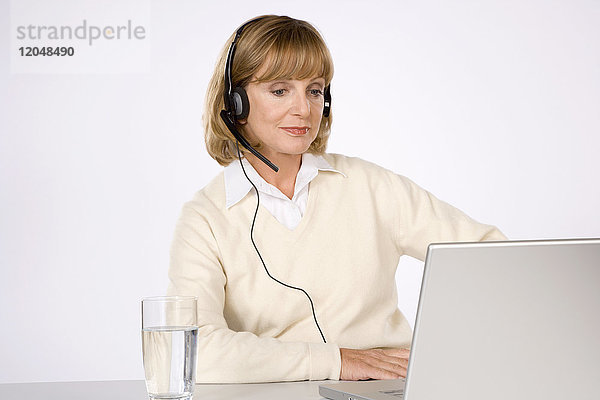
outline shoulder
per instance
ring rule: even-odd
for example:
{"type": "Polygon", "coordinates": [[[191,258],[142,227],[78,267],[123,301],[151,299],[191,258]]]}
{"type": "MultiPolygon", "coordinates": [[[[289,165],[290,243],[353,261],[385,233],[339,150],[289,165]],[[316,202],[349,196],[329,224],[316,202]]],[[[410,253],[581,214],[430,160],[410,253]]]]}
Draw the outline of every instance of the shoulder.
{"type": "Polygon", "coordinates": [[[331,165],[335,169],[345,174],[348,178],[343,180],[342,184],[345,190],[351,190],[364,196],[374,196],[380,201],[388,201],[391,199],[400,199],[404,202],[408,201],[416,196],[422,195],[426,191],[408,178],[393,171],[377,164],[357,157],[351,157],[339,154],[329,153],[322,155],[331,165]]]}
{"type": "Polygon", "coordinates": [[[335,153],[325,153],[321,155],[332,167],[339,170],[343,172],[347,171],[350,172],[354,170],[368,169],[372,169],[381,168],[381,167],[371,162],[365,160],[358,157],[353,157],[335,153]]]}
{"type": "Polygon", "coordinates": [[[184,204],[183,209],[184,214],[187,212],[191,212],[199,214],[214,214],[217,212],[225,210],[225,195],[224,172],[221,172],[216,176],[204,187],[196,192],[191,199],[184,204]]]}
{"type": "Polygon", "coordinates": [[[377,164],[358,157],[352,157],[340,154],[332,153],[325,153],[322,156],[333,168],[343,173],[353,181],[362,179],[389,181],[389,180],[408,179],[392,171],[377,164]]]}

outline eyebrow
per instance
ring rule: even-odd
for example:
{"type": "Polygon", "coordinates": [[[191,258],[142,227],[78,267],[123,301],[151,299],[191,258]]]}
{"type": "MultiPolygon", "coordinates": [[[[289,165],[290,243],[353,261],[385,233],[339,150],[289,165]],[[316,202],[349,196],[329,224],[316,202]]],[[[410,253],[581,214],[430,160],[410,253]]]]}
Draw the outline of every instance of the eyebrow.
{"type": "MultiPolygon", "coordinates": [[[[287,84],[292,79],[284,80],[280,80],[282,79],[278,80],[261,82],[259,83],[266,85],[271,85],[283,83],[281,84],[287,84]]],[[[321,84],[322,80],[324,83],[324,78],[316,78],[316,79],[310,82],[309,81],[309,85],[316,84],[321,84]]]]}

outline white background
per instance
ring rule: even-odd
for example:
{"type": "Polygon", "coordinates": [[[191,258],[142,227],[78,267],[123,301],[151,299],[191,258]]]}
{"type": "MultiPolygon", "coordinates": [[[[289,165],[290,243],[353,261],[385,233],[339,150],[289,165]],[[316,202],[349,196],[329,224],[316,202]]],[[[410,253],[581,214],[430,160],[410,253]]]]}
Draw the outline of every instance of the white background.
{"type": "MultiPolygon", "coordinates": [[[[83,19],[103,21],[144,20],[152,61],[141,70],[134,55],[130,61],[134,73],[11,73],[10,60],[18,54],[13,44],[9,1],[0,1],[0,382],[142,379],[139,299],[166,291],[169,244],[182,204],[222,169],[205,152],[201,119],[204,94],[219,50],[236,27],[253,16],[272,12],[310,21],[321,31],[332,52],[336,69],[332,85],[334,124],[328,151],[361,157],[400,173],[482,222],[495,224],[512,239],[600,236],[600,191],[598,183],[600,138],[600,1],[409,1],[367,2],[301,1],[286,3],[267,0],[226,2],[166,1],[139,2],[139,17],[134,2],[96,2],[73,12],[67,2],[29,1],[40,23],[53,24],[64,21],[44,20],[39,7],[53,9],[48,15],[68,14],[75,25],[83,19]]],[[[399,306],[413,322],[423,264],[405,258],[398,269],[399,306]]],[[[112,60],[122,68],[123,59],[112,60]]]]}

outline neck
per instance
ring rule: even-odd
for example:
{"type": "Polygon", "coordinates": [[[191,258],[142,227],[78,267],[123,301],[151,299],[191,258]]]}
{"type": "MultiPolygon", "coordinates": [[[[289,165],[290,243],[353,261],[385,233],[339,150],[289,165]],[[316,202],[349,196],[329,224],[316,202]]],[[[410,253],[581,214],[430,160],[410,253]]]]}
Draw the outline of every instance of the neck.
{"type": "Polygon", "coordinates": [[[302,157],[300,154],[296,155],[276,155],[266,154],[264,155],[280,169],[277,173],[251,153],[245,153],[246,158],[257,172],[264,180],[277,188],[290,199],[293,197],[296,177],[301,165],[302,157]]]}

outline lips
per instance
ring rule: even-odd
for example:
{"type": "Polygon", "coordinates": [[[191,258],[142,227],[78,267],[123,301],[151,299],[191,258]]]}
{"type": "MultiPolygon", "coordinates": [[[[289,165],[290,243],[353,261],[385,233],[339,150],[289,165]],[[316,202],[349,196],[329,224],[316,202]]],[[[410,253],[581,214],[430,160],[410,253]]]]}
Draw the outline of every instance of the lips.
{"type": "Polygon", "coordinates": [[[309,131],[309,128],[307,127],[284,127],[280,128],[293,135],[299,136],[304,135],[309,131]]]}

